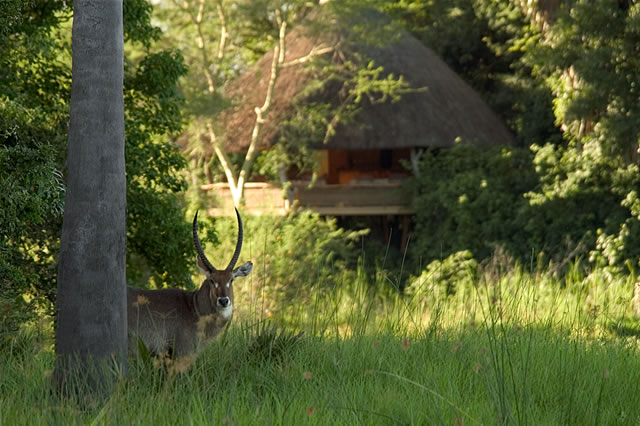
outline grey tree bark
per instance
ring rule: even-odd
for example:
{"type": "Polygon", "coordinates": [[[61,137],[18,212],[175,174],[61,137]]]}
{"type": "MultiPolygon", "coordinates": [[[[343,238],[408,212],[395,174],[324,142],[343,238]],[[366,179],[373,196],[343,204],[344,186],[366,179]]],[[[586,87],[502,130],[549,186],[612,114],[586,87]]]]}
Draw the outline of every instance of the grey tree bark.
{"type": "Polygon", "coordinates": [[[118,375],[126,372],[127,354],[126,282],[125,259],[126,237],[126,194],[124,138],[123,65],[123,29],[122,0],[73,0],[74,15],[72,33],[72,77],[67,167],[67,186],[58,271],[56,350],[57,359],[55,373],[56,384],[66,393],[83,384],[88,385],[91,390],[104,390],[108,392],[118,375]]]}

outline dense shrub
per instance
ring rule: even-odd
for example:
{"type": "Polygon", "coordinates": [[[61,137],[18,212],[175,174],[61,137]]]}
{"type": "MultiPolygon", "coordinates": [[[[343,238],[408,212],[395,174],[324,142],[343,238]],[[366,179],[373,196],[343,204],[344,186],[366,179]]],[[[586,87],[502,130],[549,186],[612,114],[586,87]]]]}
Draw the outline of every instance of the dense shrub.
{"type": "Polygon", "coordinates": [[[450,149],[437,152],[427,151],[420,163],[420,176],[415,179],[415,235],[411,255],[422,260],[421,264],[436,259],[442,259],[455,252],[469,250],[478,260],[488,257],[496,246],[503,245],[510,251],[525,255],[529,253],[528,238],[522,226],[522,216],[527,204],[524,194],[535,187],[537,180],[532,165],[530,151],[508,147],[487,148],[461,144],[457,144],[450,149]]]}
{"type": "Polygon", "coordinates": [[[635,265],[640,254],[640,240],[637,236],[640,228],[640,206],[635,189],[640,186],[640,174],[636,165],[624,165],[603,154],[596,142],[583,144],[581,149],[557,147],[551,144],[540,146],[533,145],[531,150],[504,147],[486,148],[462,145],[437,153],[427,153],[421,164],[421,175],[414,180],[416,219],[413,256],[424,262],[444,258],[455,252],[469,250],[478,261],[487,258],[499,246],[525,264],[542,253],[545,260],[564,261],[571,257],[590,255],[591,262],[619,268],[630,261],[635,265]]]}
{"type": "Polygon", "coordinates": [[[620,223],[618,228],[612,232],[608,233],[598,228],[598,234],[596,242],[596,247],[591,253],[591,260],[600,265],[619,271],[624,267],[632,272],[639,265],[640,259],[640,202],[637,190],[632,190],[627,195],[624,200],[620,203],[622,207],[628,208],[630,212],[630,216],[620,223]]]}
{"type": "Polygon", "coordinates": [[[470,287],[475,281],[478,264],[470,252],[465,250],[453,254],[442,260],[436,260],[432,262],[416,277],[411,277],[408,285],[405,289],[405,293],[418,299],[429,298],[442,299],[444,296],[456,294],[456,287],[461,286],[470,287]]]}
{"type": "Polygon", "coordinates": [[[61,172],[56,160],[55,145],[58,141],[54,122],[37,119],[39,108],[31,109],[0,95],[0,203],[0,341],[3,333],[12,334],[32,314],[30,305],[47,300],[51,296],[54,273],[51,267],[51,249],[56,246],[53,237],[47,230],[47,225],[52,222],[57,223],[61,220],[64,191],[61,172]],[[28,296],[29,304],[23,296],[28,296]]]}
{"type": "MultiPolygon", "coordinates": [[[[335,219],[323,218],[316,214],[306,211],[281,217],[244,215],[244,243],[240,263],[251,259],[255,265],[250,277],[239,281],[234,290],[244,306],[262,306],[268,311],[286,310],[291,307],[291,300],[310,300],[311,291],[321,292],[341,285],[350,280],[346,278],[355,268],[359,252],[355,244],[366,231],[349,231],[337,227],[335,219]]],[[[233,217],[215,219],[215,230],[221,245],[214,248],[209,247],[207,252],[216,267],[224,268],[234,250],[237,234],[237,226],[233,217]]]]}
{"type": "MultiPolygon", "coordinates": [[[[43,312],[53,313],[56,290],[57,258],[65,189],[64,179],[71,76],[70,25],[72,2],[28,1],[12,1],[0,7],[0,138],[0,288],[0,333],[12,333],[22,324],[43,312]]],[[[180,171],[187,165],[176,147],[168,138],[180,131],[182,124],[180,113],[181,99],[177,89],[177,81],[186,71],[180,52],[151,50],[151,43],[157,39],[158,30],[150,24],[151,5],[144,0],[126,0],[124,9],[126,52],[124,85],[128,216],[127,265],[130,280],[143,285],[148,277],[186,284],[191,270],[185,258],[191,252],[190,229],[177,194],[187,186],[180,171]]]]}
{"type": "Polygon", "coordinates": [[[594,249],[591,259],[605,265],[622,265],[626,259],[640,256],[640,240],[617,234],[637,225],[632,213],[633,199],[632,193],[640,184],[640,176],[637,165],[626,165],[622,159],[607,155],[605,147],[597,140],[583,141],[580,147],[572,145],[566,148],[547,145],[541,147],[533,146],[535,154],[534,163],[537,173],[540,177],[540,187],[527,194],[529,204],[524,221],[524,226],[530,236],[532,246],[538,251],[542,250],[549,254],[562,254],[577,249],[583,255],[594,249]]]}

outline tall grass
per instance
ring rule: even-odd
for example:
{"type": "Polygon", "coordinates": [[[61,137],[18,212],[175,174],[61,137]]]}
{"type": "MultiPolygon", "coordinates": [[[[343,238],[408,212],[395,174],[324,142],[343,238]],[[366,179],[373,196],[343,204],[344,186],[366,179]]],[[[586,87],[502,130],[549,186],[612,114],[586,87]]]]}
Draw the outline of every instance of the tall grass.
{"type": "MultiPolygon", "coordinates": [[[[238,312],[232,328],[201,354],[190,370],[178,374],[143,363],[132,364],[128,375],[106,403],[90,406],[57,399],[50,391],[49,379],[54,363],[50,332],[40,327],[12,341],[12,346],[3,348],[0,360],[0,424],[13,424],[458,424],[638,424],[640,420],[640,358],[637,321],[631,315],[633,277],[612,277],[599,270],[586,275],[576,269],[560,280],[548,272],[534,272],[515,266],[503,271],[488,268],[466,284],[457,286],[454,294],[435,291],[407,297],[392,289],[395,274],[365,274],[363,266],[334,285],[309,292],[289,294],[289,309],[268,312],[258,297],[238,312]]],[[[261,282],[249,279],[244,290],[260,295],[261,282]]]]}

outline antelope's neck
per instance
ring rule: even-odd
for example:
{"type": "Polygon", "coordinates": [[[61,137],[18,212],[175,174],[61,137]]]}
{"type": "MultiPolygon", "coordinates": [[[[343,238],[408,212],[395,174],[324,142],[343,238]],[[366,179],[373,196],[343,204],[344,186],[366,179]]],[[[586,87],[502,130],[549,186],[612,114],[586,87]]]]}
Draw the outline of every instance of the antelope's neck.
{"type": "Polygon", "coordinates": [[[214,308],[211,304],[210,298],[207,290],[205,287],[207,286],[202,286],[201,288],[193,292],[193,299],[194,309],[197,317],[205,316],[206,315],[210,315],[214,312],[214,308]]]}

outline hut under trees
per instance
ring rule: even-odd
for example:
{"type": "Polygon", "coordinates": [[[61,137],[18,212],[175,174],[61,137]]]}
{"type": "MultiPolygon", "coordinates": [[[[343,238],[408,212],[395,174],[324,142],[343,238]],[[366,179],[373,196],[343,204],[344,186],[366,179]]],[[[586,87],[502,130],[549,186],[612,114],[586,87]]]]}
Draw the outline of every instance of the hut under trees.
{"type": "MultiPolygon", "coordinates": [[[[418,173],[418,160],[422,150],[447,148],[460,141],[486,146],[513,143],[513,137],[505,125],[476,92],[455,73],[432,51],[406,32],[396,32],[393,41],[383,45],[360,45],[339,40],[337,36],[314,36],[299,28],[286,35],[287,61],[303,58],[316,46],[331,44],[336,48],[322,59],[337,66],[348,60],[372,60],[375,67],[382,66],[385,75],[401,76],[411,90],[396,101],[364,98],[359,105],[359,112],[350,120],[337,123],[332,132],[321,134],[310,142],[316,161],[314,184],[310,187],[311,175],[300,173],[293,167],[280,175],[289,182],[287,196],[279,186],[262,182],[248,182],[245,186],[245,205],[248,212],[254,214],[266,213],[283,214],[294,205],[328,215],[345,216],[404,216],[406,229],[406,217],[413,212],[410,195],[401,190],[401,183],[412,173],[418,173]]],[[[307,90],[319,79],[313,67],[296,66],[282,67],[275,87],[270,110],[263,125],[257,148],[260,152],[270,149],[287,137],[284,128],[304,104],[323,102],[338,109],[351,99],[342,84],[329,83],[314,91],[307,90]]],[[[262,105],[269,81],[273,50],[259,60],[255,66],[227,85],[224,96],[231,99],[233,105],[221,113],[218,121],[226,152],[247,152],[255,119],[254,106],[262,105]]],[[[224,183],[209,183],[203,189],[214,190],[219,199],[231,204],[230,194],[224,183]]]]}

